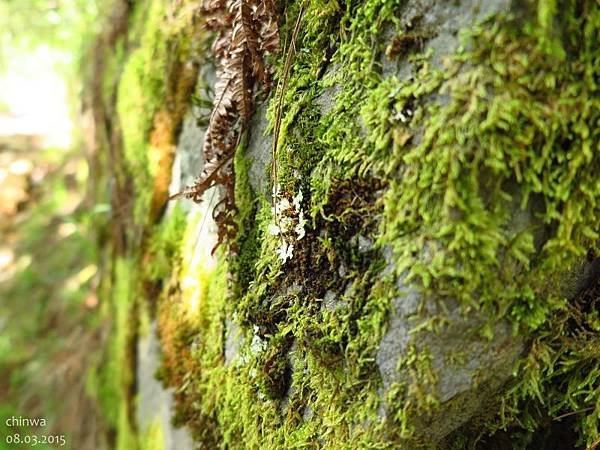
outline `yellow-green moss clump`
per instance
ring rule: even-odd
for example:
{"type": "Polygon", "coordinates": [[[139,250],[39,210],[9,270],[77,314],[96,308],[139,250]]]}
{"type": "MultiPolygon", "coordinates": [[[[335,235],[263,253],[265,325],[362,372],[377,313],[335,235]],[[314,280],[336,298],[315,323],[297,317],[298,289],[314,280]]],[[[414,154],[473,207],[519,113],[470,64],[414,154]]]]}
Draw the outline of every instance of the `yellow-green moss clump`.
{"type": "Polygon", "coordinates": [[[142,437],[142,441],[141,448],[145,450],[164,450],[164,434],[161,423],[158,420],[149,426],[147,430],[142,437]]]}
{"type": "Polygon", "coordinates": [[[135,276],[136,270],[132,263],[122,258],[114,260],[111,276],[105,277],[100,292],[103,301],[101,315],[111,318],[111,325],[108,330],[109,336],[104,353],[98,364],[96,371],[91,373],[89,384],[90,390],[97,397],[109,427],[110,445],[119,450],[131,449],[135,450],[137,446],[136,426],[134,421],[135,413],[134,393],[135,373],[135,342],[137,335],[137,325],[134,290],[131,288],[137,284],[135,276]]]}
{"type": "Polygon", "coordinates": [[[124,161],[127,172],[132,178],[135,192],[134,213],[135,223],[142,227],[156,220],[161,214],[168,197],[168,189],[177,136],[195,85],[198,69],[196,53],[204,42],[185,3],[176,9],[165,0],[154,0],[148,5],[138,5],[129,36],[133,41],[133,50],[125,62],[117,93],[117,107],[120,130],[123,136],[124,161]]]}

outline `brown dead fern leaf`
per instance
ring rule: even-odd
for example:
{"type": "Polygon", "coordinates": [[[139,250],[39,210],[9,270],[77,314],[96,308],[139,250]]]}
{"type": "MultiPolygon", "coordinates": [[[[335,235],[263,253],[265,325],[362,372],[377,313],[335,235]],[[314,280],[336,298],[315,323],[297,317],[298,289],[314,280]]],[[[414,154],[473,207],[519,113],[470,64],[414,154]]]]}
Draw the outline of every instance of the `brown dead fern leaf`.
{"type": "MultiPolygon", "coordinates": [[[[233,238],[237,230],[235,221],[234,176],[233,156],[254,110],[255,97],[259,88],[266,90],[270,88],[271,73],[265,62],[265,56],[279,49],[279,37],[276,8],[271,0],[205,0],[201,11],[206,20],[206,28],[217,33],[212,50],[216,65],[216,77],[214,102],[202,149],[205,163],[202,173],[192,186],[188,186],[170,198],[187,198],[199,203],[202,196],[209,188],[220,185],[224,187],[224,195],[213,211],[213,217],[218,225],[218,246],[228,238],[233,238]]],[[[229,250],[236,254],[237,249],[232,245],[229,250]]]]}

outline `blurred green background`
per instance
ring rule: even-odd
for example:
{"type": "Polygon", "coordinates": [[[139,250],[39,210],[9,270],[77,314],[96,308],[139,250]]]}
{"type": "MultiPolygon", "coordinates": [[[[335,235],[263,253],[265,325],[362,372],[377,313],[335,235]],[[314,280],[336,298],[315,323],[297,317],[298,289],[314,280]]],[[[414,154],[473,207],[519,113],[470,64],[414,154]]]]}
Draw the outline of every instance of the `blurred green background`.
{"type": "Polygon", "coordinates": [[[66,434],[66,446],[39,444],[34,448],[103,448],[103,425],[90,369],[101,362],[100,357],[106,327],[96,293],[99,281],[95,238],[92,225],[106,219],[107,209],[101,206],[86,208],[86,185],[88,174],[86,136],[80,115],[82,80],[86,51],[97,32],[97,18],[104,8],[110,8],[110,0],[0,0],[0,419],[0,449],[30,448],[30,445],[10,443],[13,435],[35,435],[40,439],[66,434]],[[7,427],[6,419],[12,416],[19,418],[45,418],[46,427],[7,427]]]}

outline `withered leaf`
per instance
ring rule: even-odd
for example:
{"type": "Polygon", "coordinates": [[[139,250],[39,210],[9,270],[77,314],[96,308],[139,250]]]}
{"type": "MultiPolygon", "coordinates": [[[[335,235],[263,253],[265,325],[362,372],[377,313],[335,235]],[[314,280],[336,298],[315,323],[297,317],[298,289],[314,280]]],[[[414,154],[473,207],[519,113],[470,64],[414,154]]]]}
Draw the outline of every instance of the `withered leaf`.
{"type": "MultiPolygon", "coordinates": [[[[259,87],[267,91],[270,87],[271,71],[266,67],[265,57],[267,53],[278,51],[279,45],[279,36],[276,7],[272,0],[204,0],[201,10],[206,29],[214,31],[216,35],[212,50],[216,65],[215,95],[202,149],[205,165],[200,175],[193,185],[172,196],[171,199],[187,198],[199,203],[203,194],[210,188],[216,185],[224,186],[224,196],[212,212],[218,227],[218,246],[227,239],[231,242],[236,233],[234,187],[234,167],[232,160],[242,134],[254,110],[254,99],[259,87]]],[[[230,251],[235,253],[235,247],[230,244],[230,251]]]]}

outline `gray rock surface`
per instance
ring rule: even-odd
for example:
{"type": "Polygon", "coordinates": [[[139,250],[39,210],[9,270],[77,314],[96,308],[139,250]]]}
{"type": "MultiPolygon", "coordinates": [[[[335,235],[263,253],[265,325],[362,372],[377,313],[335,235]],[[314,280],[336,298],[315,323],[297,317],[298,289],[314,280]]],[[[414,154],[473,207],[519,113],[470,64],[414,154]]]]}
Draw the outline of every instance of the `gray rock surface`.
{"type": "Polygon", "coordinates": [[[248,147],[246,151],[246,156],[250,161],[249,180],[255,192],[270,196],[270,180],[268,175],[268,171],[272,160],[272,136],[268,131],[269,123],[266,117],[267,109],[267,103],[265,102],[257,108],[249,127],[249,138],[248,147]]]}
{"type": "Polygon", "coordinates": [[[165,390],[160,382],[155,378],[155,374],[160,364],[160,344],[156,334],[156,323],[152,322],[148,335],[140,338],[137,344],[137,376],[138,398],[138,424],[141,431],[146,433],[152,426],[160,425],[163,437],[163,450],[193,450],[195,446],[188,430],[184,428],[174,428],[171,422],[173,411],[173,398],[171,390],[165,390]]]}
{"type": "Polygon", "coordinates": [[[229,365],[234,361],[239,354],[239,351],[243,343],[243,336],[240,329],[239,325],[235,321],[227,319],[225,322],[226,331],[225,354],[225,364],[229,365]]]}
{"type": "MultiPolygon", "coordinates": [[[[406,3],[399,15],[401,24],[405,32],[423,37],[413,45],[421,46],[425,52],[432,51],[432,63],[440,68],[444,57],[455,53],[460,44],[459,31],[481,22],[492,14],[509,11],[512,0],[463,0],[459,1],[437,0],[417,0],[406,3]]],[[[391,58],[384,57],[382,61],[384,75],[397,75],[401,80],[410,76],[413,64],[406,58],[391,58]]],[[[396,33],[389,29],[383,34],[390,42],[396,33]]]]}

